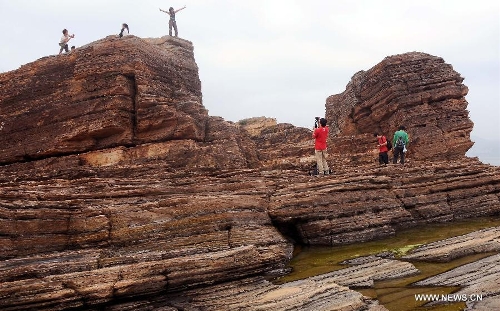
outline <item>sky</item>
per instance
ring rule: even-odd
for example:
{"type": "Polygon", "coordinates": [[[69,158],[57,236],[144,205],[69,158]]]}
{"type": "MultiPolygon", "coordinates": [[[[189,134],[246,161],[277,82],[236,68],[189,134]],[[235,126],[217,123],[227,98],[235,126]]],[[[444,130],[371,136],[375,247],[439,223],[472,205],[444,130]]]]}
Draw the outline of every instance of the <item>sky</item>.
{"type": "Polygon", "coordinates": [[[275,118],[280,122],[312,128],[315,116],[324,116],[326,97],[344,91],[352,76],[360,70],[368,70],[388,56],[415,51],[426,53],[441,57],[466,79],[462,82],[469,87],[469,93],[466,97],[471,118],[475,125],[471,136],[500,139],[500,1],[481,0],[469,1],[445,0],[312,0],[306,1],[284,0],[180,0],[167,1],[145,0],[0,0],[0,72],[10,71],[47,55],[58,54],[62,28],[66,28],[75,36],[70,45],[81,46],[119,32],[124,21],[129,25],[131,34],[141,37],[160,37],[168,34],[168,15],[158,9],[187,7],[176,14],[179,37],[192,41],[202,83],[203,103],[211,116],[220,116],[229,121],[262,116],[275,118]]]}

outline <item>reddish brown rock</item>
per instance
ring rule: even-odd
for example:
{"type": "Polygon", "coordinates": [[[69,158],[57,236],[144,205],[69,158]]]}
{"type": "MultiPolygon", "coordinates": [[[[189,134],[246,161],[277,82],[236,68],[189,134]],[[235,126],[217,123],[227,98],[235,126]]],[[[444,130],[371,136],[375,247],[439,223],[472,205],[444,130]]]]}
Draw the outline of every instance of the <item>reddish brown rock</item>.
{"type": "MultiPolygon", "coordinates": [[[[330,138],[333,175],[320,179],[308,176],[313,154],[311,130],[263,120],[236,124],[208,115],[201,101],[201,88],[191,43],[177,38],[142,39],[131,36],[124,39],[107,38],[80,48],[68,55],[47,57],[0,76],[0,111],[5,120],[0,132],[0,271],[0,306],[4,309],[59,310],[80,307],[100,309],[129,304],[130,309],[147,309],[151,302],[188,297],[207,299],[202,304],[217,307],[226,291],[215,285],[223,284],[255,297],[265,306],[272,304],[287,308],[298,308],[308,303],[332,304],[319,293],[296,286],[305,295],[297,295],[291,305],[275,298],[288,293],[286,287],[262,286],[263,278],[283,273],[292,253],[290,237],[299,243],[333,245],[374,239],[392,234],[404,226],[500,213],[500,170],[465,157],[470,123],[462,100],[465,90],[458,75],[436,57],[409,54],[386,60],[368,73],[358,73],[337,105],[339,120],[332,119],[332,128],[342,135],[330,138]],[[457,144],[456,153],[444,148],[440,159],[458,158],[454,161],[420,162],[416,152],[409,165],[380,168],[372,162],[376,158],[371,133],[378,121],[387,117],[389,124],[396,125],[396,114],[384,116],[380,107],[385,103],[414,115],[423,123],[429,117],[429,129],[439,126],[451,144],[457,144]],[[417,75],[429,83],[400,91],[399,76],[412,81],[417,75]],[[259,294],[259,288],[271,288],[277,297],[259,294]],[[435,118],[440,110],[447,118],[455,114],[455,122],[435,118]],[[428,103],[419,102],[424,88],[428,103]]],[[[327,280],[320,287],[361,308],[371,307],[358,295],[327,280]]],[[[197,303],[187,301],[181,308],[198,307],[197,303]]],[[[431,137],[423,129],[419,137],[431,137]]],[[[327,115],[334,110],[327,104],[327,115]]],[[[176,310],[171,303],[165,310],[176,310]]]]}
{"type": "Polygon", "coordinates": [[[0,305],[20,309],[24,308],[51,309],[56,305],[62,308],[106,303],[122,297],[178,291],[187,288],[210,285],[215,282],[235,280],[251,275],[280,271],[291,256],[292,247],[272,225],[266,210],[267,182],[261,177],[245,178],[239,176],[220,178],[176,172],[168,173],[168,166],[156,163],[155,167],[101,167],[94,177],[78,177],[74,175],[66,179],[51,178],[44,181],[16,181],[4,182],[0,191],[2,202],[0,213],[2,226],[0,274],[0,305]]]}
{"type": "MultiPolygon", "coordinates": [[[[330,96],[326,102],[326,117],[330,120],[331,138],[334,143],[343,136],[356,136],[360,134],[371,134],[378,132],[391,137],[401,124],[406,127],[411,139],[409,150],[412,160],[445,160],[462,158],[473,143],[469,140],[473,125],[468,116],[466,96],[468,88],[462,84],[463,78],[448,64],[441,58],[422,53],[413,52],[388,57],[367,71],[361,71],[355,74],[343,93],[330,96]]],[[[338,151],[350,153],[356,149],[356,142],[349,147],[338,151]]]]}
{"type": "Polygon", "coordinates": [[[167,37],[157,40],[152,44],[133,36],[120,39],[108,38],[80,48],[68,55],[47,57],[22,67],[18,70],[0,75],[0,107],[4,124],[1,130],[0,143],[3,147],[0,153],[0,163],[8,163],[120,146],[129,146],[160,141],[185,139],[201,142],[207,137],[207,125],[212,122],[201,102],[201,86],[191,44],[184,40],[167,37]]]}
{"type": "Polygon", "coordinates": [[[314,141],[312,138],[312,131],[305,128],[296,127],[290,124],[277,124],[275,119],[261,117],[257,118],[246,119],[238,122],[237,125],[245,131],[254,143],[254,148],[256,148],[260,166],[276,169],[291,169],[302,168],[305,172],[313,160],[314,150],[314,141]]]}
{"type": "Polygon", "coordinates": [[[295,238],[300,243],[313,244],[336,245],[370,240],[394,234],[396,229],[428,222],[440,222],[486,215],[498,215],[500,211],[500,168],[488,166],[473,160],[458,161],[411,164],[401,168],[400,164],[386,167],[369,166],[353,167],[334,167],[334,174],[326,177],[295,179],[293,183],[285,181],[272,193],[269,211],[274,224],[283,232],[295,238]]]}

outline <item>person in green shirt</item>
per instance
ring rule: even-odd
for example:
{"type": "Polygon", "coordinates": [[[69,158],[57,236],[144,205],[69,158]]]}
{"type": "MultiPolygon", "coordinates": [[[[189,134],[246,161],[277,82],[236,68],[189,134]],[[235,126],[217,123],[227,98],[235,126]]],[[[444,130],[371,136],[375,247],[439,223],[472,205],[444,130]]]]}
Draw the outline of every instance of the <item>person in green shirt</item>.
{"type": "Polygon", "coordinates": [[[393,142],[393,151],[394,155],[393,160],[393,164],[397,163],[399,157],[401,158],[400,163],[404,165],[405,155],[409,142],[409,137],[404,126],[400,126],[396,132],[394,133],[393,142]]]}

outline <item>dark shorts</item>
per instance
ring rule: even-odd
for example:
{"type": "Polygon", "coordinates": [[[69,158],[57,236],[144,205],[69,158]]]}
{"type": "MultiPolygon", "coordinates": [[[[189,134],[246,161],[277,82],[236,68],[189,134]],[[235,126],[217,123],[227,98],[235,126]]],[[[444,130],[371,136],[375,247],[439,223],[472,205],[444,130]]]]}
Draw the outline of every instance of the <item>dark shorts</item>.
{"type": "Polygon", "coordinates": [[[69,52],[68,44],[66,43],[59,43],[60,49],[61,52],[63,49],[67,52],[69,52]]]}

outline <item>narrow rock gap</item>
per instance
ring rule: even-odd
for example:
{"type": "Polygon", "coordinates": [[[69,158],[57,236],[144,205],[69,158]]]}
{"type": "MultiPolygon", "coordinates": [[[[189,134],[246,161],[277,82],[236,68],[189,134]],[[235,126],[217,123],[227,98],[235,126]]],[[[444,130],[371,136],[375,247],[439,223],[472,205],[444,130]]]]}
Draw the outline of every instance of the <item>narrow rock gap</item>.
{"type": "Polygon", "coordinates": [[[230,249],[231,247],[232,249],[231,237],[231,233],[232,227],[233,226],[229,225],[225,228],[227,231],[227,243],[230,249]]]}
{"type": "Polygon", "coordinates": [[[137,125],[138,121],[137,114],[137,110],[138,94],[139,94],[137,82],[135,74],[130,74],[132,75],[126,75],[125,77],[131,82],[133,87],[133,91],[131,95],[132,103],[132,142],[136,142],[137,136],[137,125]]]}

